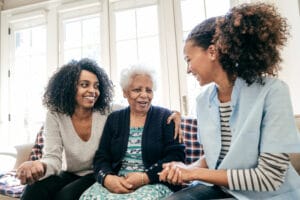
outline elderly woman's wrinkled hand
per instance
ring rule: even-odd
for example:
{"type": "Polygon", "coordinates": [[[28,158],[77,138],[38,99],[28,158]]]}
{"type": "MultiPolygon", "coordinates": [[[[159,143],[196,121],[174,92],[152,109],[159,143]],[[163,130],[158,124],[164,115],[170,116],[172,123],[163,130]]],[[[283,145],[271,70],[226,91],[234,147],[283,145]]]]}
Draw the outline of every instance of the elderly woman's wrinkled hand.
{"type": "Polygon", "coordinates": [[[42,162],[38,161],[29,161],[22,163],[18,168],[16,173],[16,177],[19,179],[20,179],[21,184],[32,184],[37,181],[42,177],[44,176],[45,172],[45,168],[42,162]]]}
{"type": "Polygon", "coordinates": [[[126,178],[127,182],[128,181],[131,185],[132,183],[133,189],[136,189],[140,187],[149,183],[149,179],[146,173],[142,172],[130,172],[132,173],[128,173],[125,178],[126,178]]]}
{"type": "Polygon", "coordinates": [[[133,185],[128,182],[125,177],[123,177],[115,175],[110,175],[110,174],[106,176],[104,180],[104,184],[105,188],[107,188],[110,192],[114,193],[123,194],[129,193],[134,191],[133,186],[133,185]]]}
{"type": "Polygon", "coordinates": [[[177,111],[173,111],[171,115],[169,116],[167,120],[167,124],[168,124],[173,120],[174,124],[175,122],[175,126],[174,139],[176,139],[178,137],[179,142],[182,143],[183,141],[183,133],[181,129],[181,113],[177,111]]]}

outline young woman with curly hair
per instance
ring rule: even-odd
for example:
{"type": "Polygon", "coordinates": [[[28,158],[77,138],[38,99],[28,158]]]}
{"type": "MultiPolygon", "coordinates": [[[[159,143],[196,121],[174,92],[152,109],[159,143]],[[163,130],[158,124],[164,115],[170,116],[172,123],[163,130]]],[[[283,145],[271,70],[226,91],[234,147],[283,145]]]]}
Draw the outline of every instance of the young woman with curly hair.
{"type": "MultiPolygon", "coordinates": [[[[54,199],[58,200],[79,199],[80,195],[90,186],[95,182],[95,178],[93,174],[93,160],[95,153],[98,148],[103,129],[108,115],[111,111],[111,104],[113,96],[113,86],[104,70],[98,66],[96,62],[86,58],[79,61],[72,61],[62,67],[50,78],[44,94],[43,102],[48,110],[45,123],[45,140],[44,153],[42,159],[35,161],[28,161],[23,163],[17,170],[17,176],[20,180],[22,184],[28,184],[21,198],[23,200],[41,200],[54,199]]],[[[173,119],[179,126],[180,115],[176,114],[170,116],[169,120],[173,119]]]]}
{"type": "Polygon", "coordinates": [[[197,115],[199,139],[204,149],[203,156],[196,162],[188,166],[178,162],[172,162],[164,165],[164,169],[160,174],[160,180],[175,184],[189,183],[191,181],[202,181],[210,184],[194,184],[170,196],[168,200],[233,198],[242,199],[300,199],[300,178],[290,162],[289,153],[300,152],[300,141],[299,134],[295,124],[288,86],[276,77],[281,59],[280,50],[285,44],[289,35],[286,21],[273,6],[262,3],[255,4],[245,4],[232,8],[225,16],[209,19],[196,26],[187,37],[184,49],[185,59],[188,65],[187,69],[189,73],[193,74],[201,86],[207,86],[197,98],[197,115]]]}
{"type": "Polygon", "coordinates": [[[83,191],[95,182],[92,170],[92,162],[95,152],[98,147],[103,128],[109,111],[113,95],[113,86],[104,70],[97,65],[97,63],[90,59],[83,59],[79,61],[72,61],[58,69],[58,71],[50,78],[44,94],[43,103],[48,109],[45,124],[45,140],[44,153],[41,160],[24,162],[17,170],[17,175],[22,184],[28,184],[21,198],[25,200],[42,199],[78,199],[83,191]],[[63,161],[66,166],[62,167],[63,161]]]}

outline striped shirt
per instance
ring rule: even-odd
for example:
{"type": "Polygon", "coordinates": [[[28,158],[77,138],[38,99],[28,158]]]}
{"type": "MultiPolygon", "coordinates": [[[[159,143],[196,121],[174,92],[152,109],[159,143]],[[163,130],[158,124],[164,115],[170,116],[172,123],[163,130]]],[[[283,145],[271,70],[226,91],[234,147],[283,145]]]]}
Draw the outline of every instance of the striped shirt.
{"type": "Polygon", "coordinates": [[[231,142],[231,132],[230,128],[229,121],[232,111],[231,107],[230,102],[225,102],[227,103],[221,103],[219,108],[220,114],[221,135],[221,149],[217,165],[219,165],[226,155],[229,150],[231,142]]]}
{"type": "MultiPolygon", "coordinates": [[[[285,175],[288,169],[290,162],[288,154],[284,153],[279,153],[275,154],[271,153],[260,153],[257,166],[255,168],[247,169],[227,169],[227,176],[229,185],[229,189],[233,190],[252,191],[262,192],[265,191],[274,191],[278,189],[284,181],[285,175]]],[[[221,150],[218,161],[218,165],[220,164],[228,152],[230,147],[231,141],[231,132],[230,128],[229,121],[232,111],[229,101],[225,103],[221,103],[219,108],[220,112],[221,130],[221,150]]]]}

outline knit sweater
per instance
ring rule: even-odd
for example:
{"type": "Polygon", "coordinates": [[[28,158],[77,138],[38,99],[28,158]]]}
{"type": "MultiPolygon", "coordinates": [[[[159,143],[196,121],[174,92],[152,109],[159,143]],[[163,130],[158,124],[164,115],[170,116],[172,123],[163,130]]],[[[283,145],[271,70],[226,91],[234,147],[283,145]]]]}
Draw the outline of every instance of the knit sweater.
{"type": "Polygon", "coordinates": [[[107,115],[103,115],[98,112],[94,112],[92,118],[91,138],[87,141],[83,141],[78,135],[75,130],[71,120],[70,116],[63,114],[58,113],[48,112],[46,117],[45,130],[45,142],[44,153],[43,158],[40,160],[47,165],[47,169],[44,178],[49,177],[47,176],[58,174],[62,170],[68,171],[80,176],[82,176],[92,172],[92,162],[96,151],[99,145],[99,143],[102,133],[103,128],[107,118],[107,115]]]}

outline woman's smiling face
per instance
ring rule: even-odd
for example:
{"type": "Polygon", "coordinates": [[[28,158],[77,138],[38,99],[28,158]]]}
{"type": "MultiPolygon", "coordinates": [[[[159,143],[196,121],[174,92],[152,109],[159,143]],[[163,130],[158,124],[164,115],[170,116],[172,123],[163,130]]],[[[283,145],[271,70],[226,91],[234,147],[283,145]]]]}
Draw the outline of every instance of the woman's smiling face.
{"type": "Polygon", "coordinates": [[[78,108],[78,107],[86,109],[90,109],[93,108],[94,105],[98,98],[100,94],[99,87],[99,82],[96,75],[86,70],[82,70],[80,74],[80,76],[77,85],[76,102],[77,103],[76,107],[78,108]]]}
{"type": "Polygon", "coordinates": [[[213,63],[215,56],[213,50],[214,52],[213,45],[209,46],[206,50],[203,48],[195,45],[193,41],[187,41],[185,44],[184,49],[184,53],[185,59],[187,63],[187,73],[189,73],[193,74],[198,81],[201,86],[212,82],[213,80],[214,74],[214,70],[213,63]]]}

